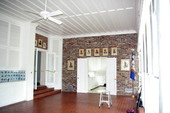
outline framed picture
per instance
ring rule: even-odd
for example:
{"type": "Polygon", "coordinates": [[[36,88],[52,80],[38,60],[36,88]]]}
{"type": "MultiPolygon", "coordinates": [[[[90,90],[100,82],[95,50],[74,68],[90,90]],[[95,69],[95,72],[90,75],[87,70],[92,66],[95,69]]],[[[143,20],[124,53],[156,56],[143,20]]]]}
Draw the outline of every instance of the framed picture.
{"type": "Polygon", "coordinates": [[[42,47],[42,39],[38,39],[38,47],[42,47]]]}
{"type": "Polygon", "coordinates": [[[94,51],[94,56],[99,56],[100,55],[100,51],[99,48],[95,48],[94,51]]]}
{"type": "Polygon", "coordinates": [[[37,47],[37,40],[35,40],[35,47],[37,47]]]}
{"type": "Polygon", "coordinates": [[[121,59],[121,71],[130,71],[130,60],[128,59],[121,59]]]}
{"type": "Polygon", "coordinates": [[[74,70],[74,60],[68,60],[67,65],[67,70],[74,70]]]}
{"type": "Polygon", "coordinates": [[[91,49],[86,49],[86,56],[91,56],[91,49]]]}
{"type": "Polygon", "coordinates": [[[84,56],[84,49],[79,49],[79,56],[84,56]]]}
{"type": "Polygon", "coordinates": [[[43,48],[46,49],[46,45],[47,46],[45,42],[43,42],[43,48]]]}
{"type": "Polygon", "coordinates": [[[108,48],[103,48],[103,56],[108,56],[108,48]]]}
{"type": "Polygon", "coordinates": [[[117,54],[117,49],[118,48],[114,47],[112,48],[111,49],[111,55],[116,56],[117,54]]]}

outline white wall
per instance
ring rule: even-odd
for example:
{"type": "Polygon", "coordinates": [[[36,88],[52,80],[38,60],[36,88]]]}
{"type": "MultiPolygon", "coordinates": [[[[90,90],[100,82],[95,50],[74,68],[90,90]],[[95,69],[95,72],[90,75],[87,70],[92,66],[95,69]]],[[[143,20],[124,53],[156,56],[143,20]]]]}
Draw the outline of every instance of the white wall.
{"type": "Polygon", "coordinates": [[[11,104],[16,103],[22,101],[24,101],[26,98],[26,81],[23,81],[21,82],[4,83],[0,83],[0,92],[1,90],[0,97],[0,107],[11,104]]]}
{"type": "Polygon", "coordinates": [[[139,54],[139,74],[142,81],[141,80],[142,88],[142,98],[146,113],[169,113],[170,111],[169,107],[170,95],[168,88],[170,86],[170,82],[169,69],[170,59],[169,61],[170,55],[168,51],[170,47],[169,41],[170,43],[170,31],[169,33],[170,25],[170,12],[170,1],[168,0],[144,0],[144,2],[141,19],[140,25],[139,36],[138,50],[139,54]],[[149,11],[151,10],[149,9],[155,9],[153,10],[149,11]]]}
{"type": "Polygon", "coordinates": [[[159,14],[158,18],[159,30],[158,28],[159,34],[159,58],[160,76],[160,109],[159,113],[169,113],[170,111],[169,107],[170,103],[170,93],[169,89],[170,83],[169,69],[170,59],[169,61],[170,55],[169,50],[170,46],[169,42],[170,42],[170,23],[170,1],[168,0],[159,0],[159,4],[158,2],[159,8],[159,14]]]}
{"type": "Polygon", "coordinates": [[[16,51],[18,52],[16,56],[17,57],[12,57],[8,56],[11,54],[7,54],[5,56],[6,64],[1,64],[0,69],[1,70],[25,70],[26,72],[26,81],[14,82],[4,83],[0,83],[0,107],[3,106],[15,103],[26,100],[30,100],[33,99],[33,70],[34,64],[33,66],[34,52],[34,47],[35,29],[36,25],[32,25],[31,23],[22,23],[10,17],[0,14],[0,20],[2,20],[8,23],[9,25],[8,33],[8,37],[9,39],[15,37],[10,35],[10,29],[11,25],[14,25],[19,26],[20,30],[20,32],[19,39],[15,39],[14,41],[20,40],[18,41],[20,42],[16,45],[15,46],[9,45],[4,46],[0,45],[0,48],[4,48],[7,49],[8,53],[10,53],[10,50],[16,51]],[[13,62],[12,63],[12,64],[9,63],[13,62]]]}
{"type": "Polygon", "coordinates": [[[145,108],[145,112],[152,113],[159,113],[159,74],[158,55],[159,53],[158,48],[159,48],[158,44],[159,44],[157,40],[158,40],[157,27],[157,12],[156,1],[152,2],[151,0],[144,0],[143,5],[142,13],[141,16],[141,20],[140,24],[138,44],[139,60],[139,69],[140,85],[142,85],[142,95],[143,105],[145,108]]]}

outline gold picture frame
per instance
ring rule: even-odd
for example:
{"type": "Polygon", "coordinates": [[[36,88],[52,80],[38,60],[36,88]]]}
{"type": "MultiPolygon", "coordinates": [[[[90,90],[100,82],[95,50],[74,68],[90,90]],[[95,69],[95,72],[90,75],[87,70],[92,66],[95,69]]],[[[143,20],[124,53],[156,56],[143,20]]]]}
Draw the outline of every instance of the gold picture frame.
{"type": "Polygon", "coordinates": [[[108,56],[108,48],[103,48],[103,56],[108,56]]]}
{"type": "Polygon", "coordinates": [[[43,43],[43,48],[46,49],[47,47],[47,45],[44,41],[43,43]]]}
{"type": "Polygon", "coordinates": [[[67,70],[74,70],[74,60],[68,60],[67,63],[67,70]]]}
{"type": "Polygon", "coordinates": [[[100,49],[99,48],[95,48],[94,51],[94,56],[99,56],[100,54],[100,49]]]}
{"type": "Polygon", "coordinates": [[[121,59],[121,71],[130,71],[130,59],[121,59]]]}
{"type": "Polygon", "coordinates": [[[91,49],[86,49],[86,56],[91,56],[91,49]]]}
{"type": "Polygon", "coordinates": [[[43,45],[42,39],[38,39],[38,47],[42,47],[43,45]]]}
{"type": "Polygon", "coordinates": [[[84,56],[84,49],[79,49],[79,56],[84,56]]]}
{"type": "Polygon", "coordinates": [[[117,47],[113,47],[112,49],[111,47],[111,55],[113,56],[117,56],[117,47]]]}

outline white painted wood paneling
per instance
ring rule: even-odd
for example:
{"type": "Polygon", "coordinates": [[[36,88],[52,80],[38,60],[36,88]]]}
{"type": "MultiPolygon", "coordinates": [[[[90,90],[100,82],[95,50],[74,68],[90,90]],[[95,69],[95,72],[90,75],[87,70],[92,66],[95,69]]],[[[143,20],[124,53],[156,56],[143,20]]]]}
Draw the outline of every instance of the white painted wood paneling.
{"type": "MultiPolygon", "coordinates": [[[[57,16],[55,17],[63,22],[62,26],[49,21],[44,20],[37,22],[39,24],[37,28],[39,30],[51,35],[57,35],[64,38],[66,37],[73,36],[79,36],[97,34],[103,34],[120,32],[124,33],[124,31],[136,31],[136,24],[137,18],[136,13],[137,7],[136,7],[138,0],[56,0],[48,0],[47,5],[47,11],[52,12],[52,11],[61,10],[63,13],[63,15],[57,16]]],[[[32,21],[38,19],[39,17],[35,15],[29,13],[23,12],[26,11],[32,11],[36,13],[38,13],[44,10],[44,4],[45,0],[1,0],[0,3],[0,13],[2,13],[25,22],[32,21]]]]}

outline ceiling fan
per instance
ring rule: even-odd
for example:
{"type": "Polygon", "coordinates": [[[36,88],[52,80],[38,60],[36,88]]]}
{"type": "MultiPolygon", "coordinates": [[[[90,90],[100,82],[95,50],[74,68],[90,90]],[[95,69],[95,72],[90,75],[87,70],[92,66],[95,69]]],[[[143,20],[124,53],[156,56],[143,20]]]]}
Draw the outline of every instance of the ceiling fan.
{"type": "Polygon", "coordinates": [[[58,24],[62,24],[62,21],[59,20],[52,17],[57,16],[63,14],[60,10],[55,11],[51,12],[49,12],[46,10],[47,6],[47,0],[45,0],[45,5],[44,3],[45,7],[45,10],[40,12],[41,13],[37,13],[29,11],[25,11],[25,12],[33,14],[38,16],[41,18],[32,21],[32,23],[34,23],[44,19],[45,20],[49,20],[53,22],[58,24]]]}

